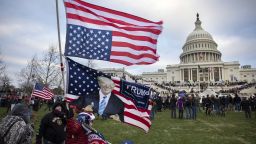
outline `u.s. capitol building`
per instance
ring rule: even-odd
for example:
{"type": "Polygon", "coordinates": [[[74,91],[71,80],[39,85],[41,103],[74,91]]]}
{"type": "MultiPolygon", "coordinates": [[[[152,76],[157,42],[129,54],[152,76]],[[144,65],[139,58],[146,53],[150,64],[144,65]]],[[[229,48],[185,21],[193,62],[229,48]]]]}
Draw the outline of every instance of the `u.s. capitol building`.
{"type": "Polygon", "coordinates": [[[149,81],[154,81],[159,83],[164,82],[173,82],[184,83],[191,82],[189,83],[203,82],[208,83],[227,82],[225,81],[232,82],[239,81],[256,82],[256,69],[251,67],[250,65],[240,67],[240,63],[237,61],[227,62],[223,62],[221,58],[222,56],[221,52],[217,49],[218,45],[214,40],[210,33],[209,33],[202,28],[200,19],[197,13],[197,18],[195,23],[195,27],[194,31],[189,34],[187,38],[185,43],[182,48],[183,51],[180,56],[180,64],[168,65],[166,66],[166,70],[160,69],[156,72],[146,72],[142,73],[142,79],[149,81]]]}

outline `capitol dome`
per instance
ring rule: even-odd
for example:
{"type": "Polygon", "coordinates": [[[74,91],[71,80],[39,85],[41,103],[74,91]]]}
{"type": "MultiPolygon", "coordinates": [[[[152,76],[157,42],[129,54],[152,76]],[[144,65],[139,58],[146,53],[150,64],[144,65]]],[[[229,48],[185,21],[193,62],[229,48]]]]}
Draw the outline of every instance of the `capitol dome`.
{"type": "Polygon", "coordinates": [[[189,34],[183,47],[183,52],[180,56],[180,59],[181,63],[185,63],[208,62],[216,62],[221,61],[221,55],[220,51],[217,50],[217,44],[213,39],[211,35],[211,34],[204,30],[201,26],[201,22],[199,18],[199,14],[197,14],[197,19],[195,23],[195,27],[194,31],[189,34]]]}

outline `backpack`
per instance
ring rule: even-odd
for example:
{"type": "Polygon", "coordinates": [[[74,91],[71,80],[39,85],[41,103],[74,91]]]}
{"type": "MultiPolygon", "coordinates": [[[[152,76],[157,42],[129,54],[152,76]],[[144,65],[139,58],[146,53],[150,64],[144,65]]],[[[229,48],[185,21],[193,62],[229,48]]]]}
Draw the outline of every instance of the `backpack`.
{"type": "Polygon", "coordinates": [[[8,133],[14,124],[17,124],[15,123],[19,121],[17,121],[12,124],[11,125],[4,134],[5,135],[1,135],[0,133],[0,144],[5,144],[4,137],[5,139],[5,137],[8,133]]]}

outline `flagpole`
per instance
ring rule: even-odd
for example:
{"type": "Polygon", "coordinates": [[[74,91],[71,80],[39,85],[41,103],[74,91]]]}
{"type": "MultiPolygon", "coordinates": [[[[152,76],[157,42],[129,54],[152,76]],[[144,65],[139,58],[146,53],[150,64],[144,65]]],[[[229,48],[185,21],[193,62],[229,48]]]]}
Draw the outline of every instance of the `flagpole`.
{"type": "Polygon", "coordinates": [[[56,0],[56,10],[57,22],[58,36],[59,51],[60,61],[61,70],[62,74],[63,85],[63,89],[65,90],[65,86],[64,75],[64,67],[62,57],[61,42],[60,32],[59,19],[58,4],[58,0],[56,0]]]}

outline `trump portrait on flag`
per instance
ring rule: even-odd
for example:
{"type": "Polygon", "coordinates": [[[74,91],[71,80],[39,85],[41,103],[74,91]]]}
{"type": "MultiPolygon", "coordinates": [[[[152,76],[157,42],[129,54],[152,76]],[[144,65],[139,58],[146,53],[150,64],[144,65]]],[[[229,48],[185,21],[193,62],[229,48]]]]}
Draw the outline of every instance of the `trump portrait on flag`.
{"type": "Polygon", "coordinates": [[[121,121],[123,121],[123,117],[124,107],[123,102],[115,95],[112,92],[115,86],[114,82],[110,79],[106,77],[100,76],[97,78],[100,89],[99,91],[96,91],[89,95],[84,97],[80,97],[79,101],[81,101],[81,106],[93,105],[93,112],[97,113],[104,119],[106,119],[115,115],[115,119],[116,118],[121,121]]]}
{"type": "Polygon", "coordinates": [[[152,107],[151,103],[149,103],[150,89],[149,87],[139,84],[123,80],[117,77],[112,77],[102,72],[88,67],[80,64],[76,62],[71,59],[66,57],[67,67],[67,83],[65,99],[72,105],[74,105],[80,108],[86,107],[88,105],[93,105],[93,112],[98,113],[101,118],[105,119],[110,118],[141,128],[147,133],[151,125],[151,122],[149,118],[150,111],[152,107]]]}

